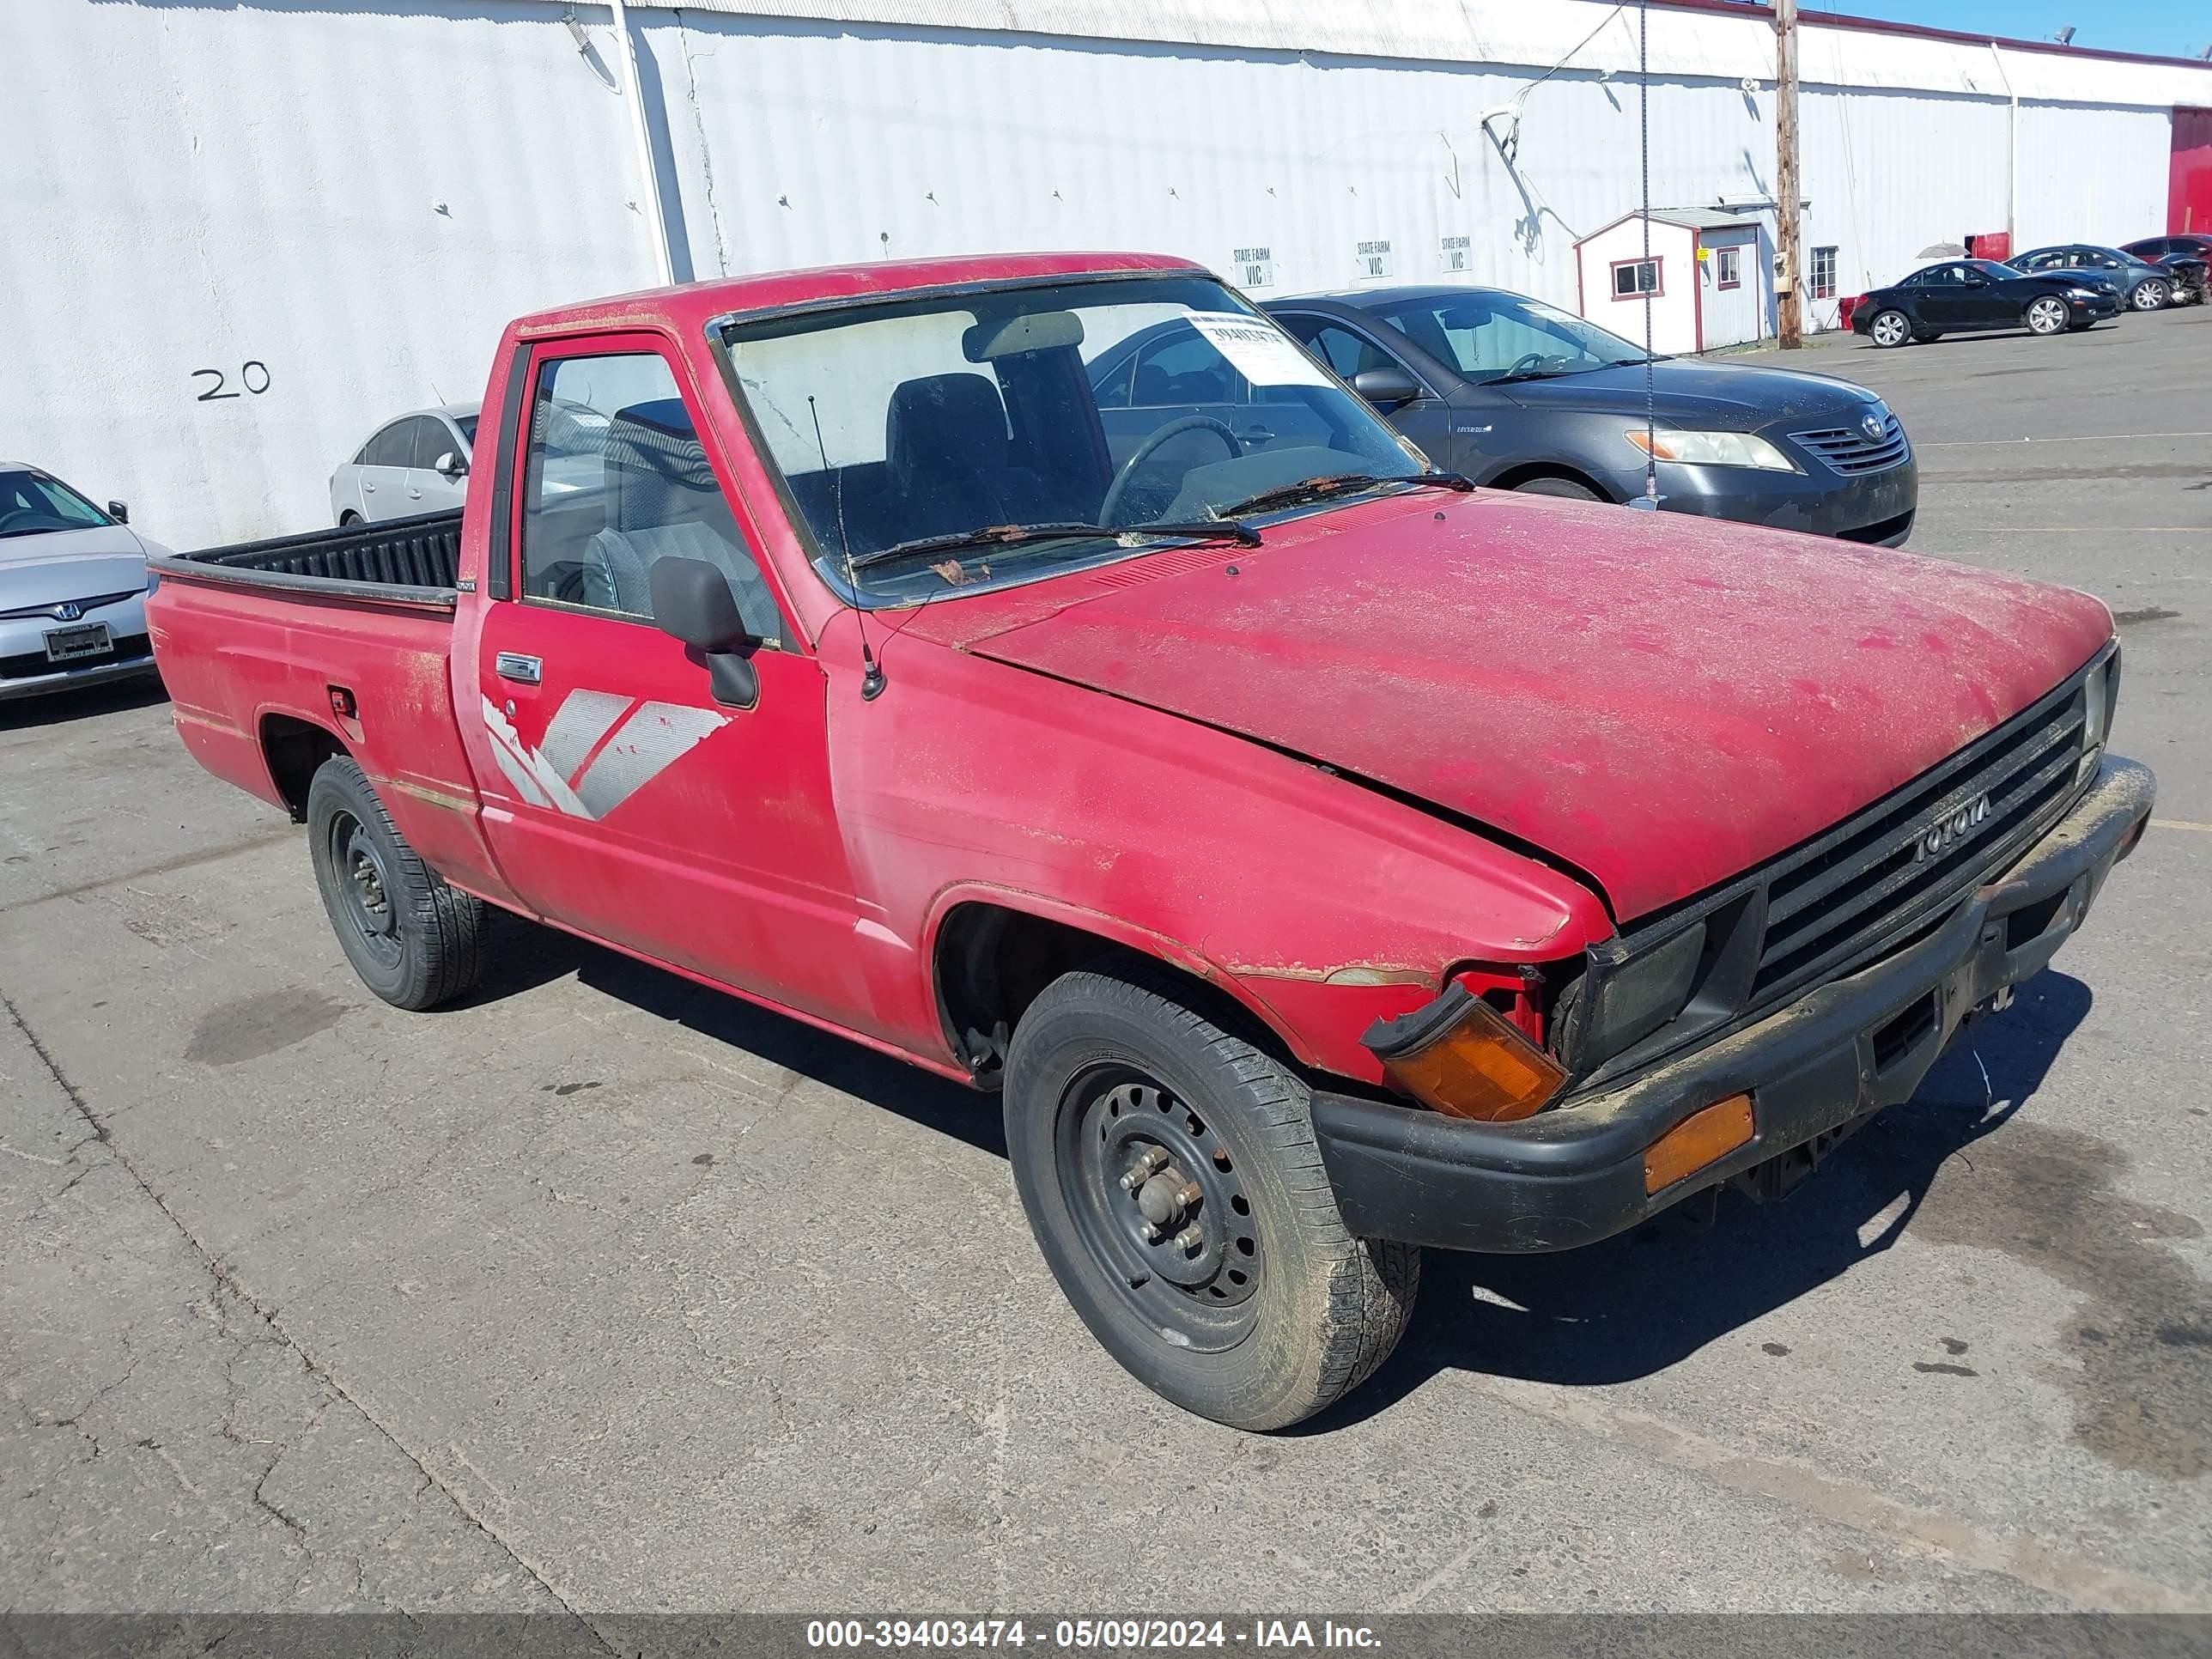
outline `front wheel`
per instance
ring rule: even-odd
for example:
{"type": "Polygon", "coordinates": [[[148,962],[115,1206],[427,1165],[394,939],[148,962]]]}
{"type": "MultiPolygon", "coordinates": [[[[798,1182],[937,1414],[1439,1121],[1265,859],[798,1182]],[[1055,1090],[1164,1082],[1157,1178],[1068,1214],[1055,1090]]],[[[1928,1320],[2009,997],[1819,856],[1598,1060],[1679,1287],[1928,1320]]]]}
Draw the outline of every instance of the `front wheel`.
{"type": "Polygon", "coordinates": [[[409,1010],[425,1010],[461,995],[479,981],[485,963],[489,910],[482,901],[453,888],[423,863],[395,827],[367,777],[352,759],[337,755],[322,763],[310,784],[306,813],[311,854],[320,895],[341,947],[366,986],[385,1001],[409,1010]]]}
{"type": "Polygon", "coordinates": [[[2027,327],[2033,333],[2042,336],[2053,336],[2067,331],[2070,321],[2065,302],[2052,296],[2043,296],[2033,301],[2027,308],[2025,319],[2027,327]]]}
{"type": "Polygon", "coordinates": [[[1025,1012],[1012,1039],[1005,1087],[1006,1134],[1014,1180],[1039,1246],[1062,1290],[1097,1339],[1137,1379],[1171,1402],[1214,1420],[1253,1431],[1286,1428],[1331,1404],[1374,1372],[1401,1337],[1419,1286],[1419,1252],[1412,1247],[1355,1237],[1345,1228],[1319,1156],[1305,1084],[1273,1058],[1181,1001],[1170,980],[1141,971],[1125,976],[1095,970],[1066,974],[1048,986],[1025,1012]]]}
{"type": "Polygon", "coordinates": [[[2162,279],[2147,279],[2138,285],[2132,296],[2131,302],[2135,309],[2144,312],[2153,312],[2165,308],[2172,298],[2169,285],[2162,279]]]}
{"type": "Polygon", "coordinates": [[[1901,311],[1886,310],[1875,316],[1869,324],[1869,336],[1875,346],[1884,349],[1894,349],[1902,346],[1912,338],[1912,327],[1910,320],[1901,311]]]}

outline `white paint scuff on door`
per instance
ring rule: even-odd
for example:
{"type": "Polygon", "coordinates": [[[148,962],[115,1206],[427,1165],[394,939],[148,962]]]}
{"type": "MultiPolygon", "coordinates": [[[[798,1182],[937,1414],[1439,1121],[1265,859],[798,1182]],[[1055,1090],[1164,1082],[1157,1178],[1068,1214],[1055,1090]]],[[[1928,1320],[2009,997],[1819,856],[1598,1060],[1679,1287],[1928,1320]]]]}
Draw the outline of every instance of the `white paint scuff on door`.
{"type": "Polygon", "coordinates": [[[548,726],[542,749],[527,744],[491,698],[483,698],[483,712],[496,763],[523,802],[586,819],[601,820],[706,737],[726,724],[728,718],[705,708],[659,702],[645,702],[580,687],[568,693],[548,726]]]}

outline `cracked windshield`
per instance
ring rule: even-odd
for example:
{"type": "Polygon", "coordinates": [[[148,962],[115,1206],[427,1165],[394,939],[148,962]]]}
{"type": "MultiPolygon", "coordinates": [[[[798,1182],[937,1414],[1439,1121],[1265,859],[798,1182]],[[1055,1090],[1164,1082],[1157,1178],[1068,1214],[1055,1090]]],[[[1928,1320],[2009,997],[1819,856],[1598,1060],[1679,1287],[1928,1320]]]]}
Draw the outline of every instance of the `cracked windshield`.
{"type": "Polygon", "coordinates": [[[1152,277],[1064,282],[841,311],[835,320],[800,318],[732,328],[724,337],[750,415],[804,519],[823,575],[867,605],[896,605],[1112,559],[1189,538],[1255,539],[1237,516],[1345,499],[1421,473],[1419,454],[1267,319],[1207,277],[1152,277]]]}

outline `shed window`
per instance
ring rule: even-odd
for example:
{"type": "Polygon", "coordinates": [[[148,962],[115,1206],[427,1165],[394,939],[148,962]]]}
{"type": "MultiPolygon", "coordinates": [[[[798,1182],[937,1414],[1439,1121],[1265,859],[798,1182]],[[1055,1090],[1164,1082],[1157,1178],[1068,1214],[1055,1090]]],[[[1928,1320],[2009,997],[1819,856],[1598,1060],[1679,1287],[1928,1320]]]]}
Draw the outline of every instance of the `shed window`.
{"type": "Polygon", "coordinates": [[[1838,248],[1834,246],[1814,246],[1811,252],[1810,274],[1810,296],[1817,301],[1835,297],[1838,248]]]}
{"type": "Polygon", "coordinates": [[[1655,257],[1650,258],[1613,262],[1612,266],[1613,297],[1617,300],[1633,300],[1647,296],[1661,297],[1664,292],[1662,276],[1663,258],[1655,257]]]}
{"type": "Polygon", "coordinates": [[[1717,285],[1719,289],[1733,289],[1740,288],[1741,283],[1741,247],[1735,246],[1724,246],[1716,249],[1717,285]]]}

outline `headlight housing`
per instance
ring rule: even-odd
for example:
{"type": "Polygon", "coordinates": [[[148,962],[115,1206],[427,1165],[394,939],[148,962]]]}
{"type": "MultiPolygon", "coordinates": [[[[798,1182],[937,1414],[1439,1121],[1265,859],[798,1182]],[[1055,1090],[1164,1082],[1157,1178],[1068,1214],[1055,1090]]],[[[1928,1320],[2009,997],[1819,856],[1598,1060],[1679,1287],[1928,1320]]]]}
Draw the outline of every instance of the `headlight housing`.
{"type": "Polygon", "coordinates": [[[2095,773],[2101,760],[2102,750],[2108,737],[2117,699],[2121,657],[2116,646],[2103,665],[2090,673],[2084,684],[2085,713],[2081,757],[2077,770],[2077,783],[2085,781],[2095,773]]]}
{"type": "Polygon", "coordinates": [[[1755,434],[1721,431],[1683,431],[1662,428],[1652,434],[1641,427],[1629,429],[1625,434],[1632,448],[1657,460],[1687,465],[1719,465],[1792,472],[1801,471],[1777,446],[1755,434]]]}

